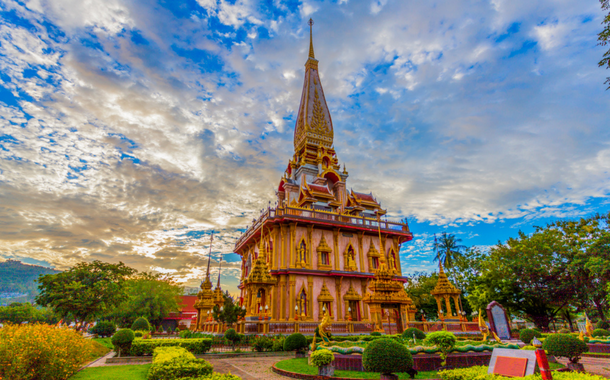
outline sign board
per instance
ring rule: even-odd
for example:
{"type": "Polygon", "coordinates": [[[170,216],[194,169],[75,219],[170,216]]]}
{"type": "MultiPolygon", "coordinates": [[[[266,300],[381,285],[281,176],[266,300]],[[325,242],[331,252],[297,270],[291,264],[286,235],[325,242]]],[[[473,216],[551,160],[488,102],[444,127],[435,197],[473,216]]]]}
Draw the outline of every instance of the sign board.
{"type": "Polygon", "coordinates": [[[500,304],[494,301],[488,305],[486,309],[488,318],[490,325],[491,330],[497,334],[500,339],[507,340],[511,339],[511,331],[509,323],[508,317],[504,309],[500,304]]]}
{"type": "Polygon", "coordinates": [[[494,348],[488,369],[488,374],[496,374],[509,377],[521,377],[534,374],[537,369],[537,361],[535,351],[511,349],[494,348]]]}

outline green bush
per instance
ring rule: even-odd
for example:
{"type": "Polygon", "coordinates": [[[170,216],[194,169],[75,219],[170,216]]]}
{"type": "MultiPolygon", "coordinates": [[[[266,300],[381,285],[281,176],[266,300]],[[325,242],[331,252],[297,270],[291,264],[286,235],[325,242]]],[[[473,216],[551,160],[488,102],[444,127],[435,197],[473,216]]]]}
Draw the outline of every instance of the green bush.
{"type": "Polygon", "coordinates": [[[305,336],[299,333],[293,333],[285,339],[284,344],[284,351],[296,351],[300,352],[305,351],[308,346],[307,340],[305,336]]]}
{"type": "Polygon", "coordinates": [[[236,346],[234,345],[240,341],[240,337],[238,333],[232,328],[231,328],[227,330],[224,335],[224,338],[230,342],[233,348],[236,346]]]}
{"type": "Polygon", "coordinates": [[[545,339],[543,343],[542,348],[547,351],[550,355],[568,358],[572,363],[577,363],[583,353],[588,352],[588,347],[586,343],[571,335],[563,334],[553,334],[545,339]]]}
{"type": "Polygon", "coordinates": [[[596,323],[596,328],[598,329],[602,329],[609,330],[610,328],[610,322],[601,320],[596,323]]]}
{"type": "Polygon", "coordinates": [[[134,335],[136,338],[141,338],[143,335],[142,331],[136,331],[135,330],[134,335]]]}
{"type": "Polygon", "coordinates": [[[96,334],[101,337],[109,337],[113,335],[116,331],[116,327],[114,323],[110,321],[99,321],[91,330],[91,334],[96,334]]]}
{"type": "Polygon", "coordinates": [[[113,345],[115,350],[118,354],[119,358],[122,354],[126,354],[130,352],[130,349],[135,338],[134,332],[130,329],[121,329],[112,336],[111,341],[113,345]]]}
{"type": "Polygon", "coordinates": [[[372,336],[381,336],[382,334],[380,332],[374,331],[369,334],[372,336]]]}
{"type": "Polygon", "coordinates": [[[533,329],[525,329],[520,332],[519,337],[520,340],[527,345],[528,344],[532,341],[534,337],[541,338],[542,334],[538,331],[533,329]]]}
{"type": "Polygon", "coordinates": [[[131,355],[135,356],[152,355],[156,347],[170,347],[168,346],[182,347],[194,354],[203,354],[211,349],[212,339],[206,338],[201,338],[197,339],[160,339],[138,340],[134,341],[131,346],[131,355]]]}
{"type": "Polygon", "coordinates": [[[440,351],[440,356],[442,360],[441,366],[446,366],[446,359],[448,355],[453,349],[456,343],[456,338],[454,334],[450,332],[444,331],[436,331],[428,334],[424,340],[424,344],[435,345],[440,351]]]}
{"type": "Polygon", "coordinates": [[[403,339],[413,339],[414,334],[416,339],[422,340],[426,338],[426,334],[422,331],[416,328],[412,327],[405,330],[402,334],[403,339]]]}
{"type": "Polygon", "coordinates": [[[558,332],[564,334],[568,334],[572,332],[569,329],[565,328],[561,328],[558,332]]]}
{"type": "Polygon", "coordinates": [[[311,362],[313,365],[318,367],[330,364],[334,359],[334,353],[327,349],[321,349],[313,352],[310,356],[311,362]]]}
{"type": "Polygon", "coordinates": [[[142,317],[138,317],[133,323],[131,327],[132,330],[135,331],[141,330],[150,331],[150,325],[146,318],[142,317]]]}
{"type": "Polygon", "coordinates": [[[202,377],[192,377],[182,378],[179,380],[241,380],[241,378],[235,375],[229,374],[212,373],[211,375],[207,375],[202,377]]]}
{"type": "Polygon", "coordinates": [[[592,333],[592,337],[606,337],[610,336],[610,331],[609,331],[605,329],[597,328],[599,329],[595,329],[592,333]]]}
{"type": "Polygon", "coordinates": [[[205,378],[212,373],[212,365],[204,359],[195,359],[177,358],[175,359],[159,363],[153,363],[150,368],[148,374],[148,380],[170,380],[179,379],[187,377],[201,377],[205,378]]]}
{"type": "Polygon", "coordinates": [[[487,375],[488,368],[484,366],[473,366],[473,367],[453,369],[454,370],[443,370],[438,372],[438,376],[443,380],[485,380],[500,379],[500,377],[495,375],[487,375]]]}
{"type": "Polygon", "coordinates": [[[154,350],[153,355],[153,362],[158,364],[180,358],[192,360],[195,359],[195,356],[184,348],[175,346],[169,346],[165,347],[159,347],[154,350]]]}
{"type": "Polygon", "coordinates": [[[389,374],[409,371],[413,366],[413,359],[411,354],[405,345],[399,343],[394,340],[386,338],[382,338],[373,341],[367,345],[362,355],[362,362],[365,370],[371,372],[378,372],[384,374],[389,374]]]}
{"type": "Polygon", "coordinates": [[[285,338],[286,337],[280,336],[273,338],[273,343],[272,348],[271,350],[275,352],[282,351],[284,350],[284,344],[285,338]]]}
{"type": "Polygon", "coordinates": [[[273,342],[271,338],[264,336],[256,336],[252,342],[252,348],[258,352],[269,351],[271,351],[273,346],[273,342]]]}

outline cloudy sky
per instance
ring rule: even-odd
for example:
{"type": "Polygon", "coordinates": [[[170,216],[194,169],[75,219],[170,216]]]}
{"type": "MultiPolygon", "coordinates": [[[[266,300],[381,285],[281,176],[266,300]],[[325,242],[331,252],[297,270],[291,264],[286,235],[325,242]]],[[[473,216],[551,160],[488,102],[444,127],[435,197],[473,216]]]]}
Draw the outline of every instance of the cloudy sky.
{"type": "Polygon", "coordinates": [[[14,258],[64,269],[82,260],[122,261],[141,270],[159,270],[196,284],[204,269],[211,230],[215,231],[214,259],[224,256],[223,284],[234,291],[240,269],[232,250],[236,238],[270,200],[293,149],[292,137],[308,49],[308,18],[314,18],[314,43],[325,93],[333,118],[338,159],[351,172],[347,187],[374,193],[393,219],[408,218],[416,238],[401,250],[403,271],[430,270],[432,234],[444,231],[456,234],[467,245],[488,246],[559,217],[572,217],[610,210],[610,94],[603,83],[608,73],[596,65],[605,50],[595,44],[603,16],[598,0],[372,0],[304,1],[190,0],[186,1],[0,0],[0,258],[14,258]]]}

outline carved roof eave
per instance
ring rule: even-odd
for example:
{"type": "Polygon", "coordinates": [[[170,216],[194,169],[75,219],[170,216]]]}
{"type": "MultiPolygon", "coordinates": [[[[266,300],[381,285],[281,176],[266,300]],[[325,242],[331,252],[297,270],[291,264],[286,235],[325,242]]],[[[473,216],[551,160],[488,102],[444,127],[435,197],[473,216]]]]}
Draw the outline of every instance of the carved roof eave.
{"type": "Polygon", "coordinates": [[[343,297],[344,300],[357,301],[362,300],[362,296],[359,295],[351,285],[347,292],[343,297]]]}
{"type": "Polygon", "coordinates": [[[334,298],[332,296],[325,283],[324,282],[317,299],[318,302],[334,302],[334,298]]]}

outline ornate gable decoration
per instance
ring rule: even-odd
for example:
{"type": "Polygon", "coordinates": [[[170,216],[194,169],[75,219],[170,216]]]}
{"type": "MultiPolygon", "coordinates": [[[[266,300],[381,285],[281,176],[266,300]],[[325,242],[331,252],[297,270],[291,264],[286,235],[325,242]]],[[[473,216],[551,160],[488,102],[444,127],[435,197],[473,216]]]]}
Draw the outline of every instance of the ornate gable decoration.
{"type": "Polygon", "coordinates": [[[270,275],[268,267],[266,261],[266,254],[263,237],[261,232],[261,241],[259,247],[259,254],[253,265],[252,269],[247,278],[245,282],[246,285],[253,284],[275,284],[276,280],[270,275]]]}
{"type": "Polygon", "coordinates": [[[437,283],[435,287],[431,292],[432,295],[441,296],[447,295],[454,296],[460,295],[461,291],[454,286],[448,279],[443,269],[442,264],[439,263],[439,278],[437,283]]]}
{"type": "Polygon", "coordinates": [[[318,302],[334,302],[334,299],[326,285],[326,283],[324,282],[319,294],[317,298],[318,302]]]}
{"type": "Polygon", "coordinates": [[[328,245],[325,239],[324,235],[323,233],[319,244],[317,248],[317,252],[320,253],[325,252],[329,253],[333,251],[332,250],[328,245]]]}
{"type": "Polygon", "coordinates": [[[371,242],[370,247],[368,253],[366,254],[370,257],[380,257],[380,255],[378,251],[376,249],[375,245],[371,242]]]}
{"type": "Polygon", "coordinates": [[[350,286],[348,290],[344,296],[343,297],[344,300],[353,301],[358,301],[362,299],[362,295],[361,297],[355,290],[350,281],[350,286]]]}

